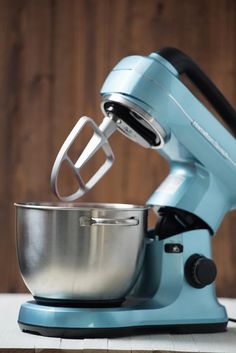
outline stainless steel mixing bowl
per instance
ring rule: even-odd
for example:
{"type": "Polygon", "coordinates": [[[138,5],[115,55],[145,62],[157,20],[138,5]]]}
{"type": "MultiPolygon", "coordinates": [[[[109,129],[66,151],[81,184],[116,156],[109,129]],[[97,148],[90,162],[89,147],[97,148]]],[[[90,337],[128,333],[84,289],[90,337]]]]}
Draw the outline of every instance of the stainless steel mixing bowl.
{"type": "Polygon", "coordinates": [[[42,300],[49,301],[53,300],[70,301],[114,301],[121,300],[127,295],[134,284],[142,267],[145,249],[145,236],[147,229],[147,221],[148,207],[123,204],[74,204],[52,203],[16,203],[16,218],[17,250],[20,269],[26,285],[33,295],[38,301],[42,300]]]}

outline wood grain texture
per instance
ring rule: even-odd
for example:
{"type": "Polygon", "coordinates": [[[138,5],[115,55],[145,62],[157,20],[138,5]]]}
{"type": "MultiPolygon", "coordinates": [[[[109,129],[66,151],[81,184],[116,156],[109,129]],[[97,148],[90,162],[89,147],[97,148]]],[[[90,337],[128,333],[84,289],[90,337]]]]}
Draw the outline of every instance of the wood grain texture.
{"type": "MultiPolygon", "coordinates": [[[[99,91],[104,79],[111,69],[122,57],[132,54],[146,54],[165,46],[176,46],[191,55],[216,83],[232,103],[236,107],[236,2],[231,0],[91,0],[0,0],[0,156],[1,160],[0,177],[0,269],[1,267],[0,291],[18,292],[26,290],[19,274],[15,250],[14,217],[13,201],[55,200],[51,193],[49,182],[51,166],[61,144],[81,114],[91,116],[98,122],[103,118],[100,109],[99,91]]],[[[116,162],[111,170],[88,195],[80,201],[144,203],[168,172],[168,166],[157,153],[140,148],[121,135],[116,133],[111,142],[116,158],[116,162]]],[[[236,296],[236,255],[236,213],[227,215],[214,240],[214,255],[218,268],[217,290],[219,295],[236,296]]],[[[86,133],[81,139],[81,144],[86,142],[86,133]]],[[[98,158],[94,163],[98,165],[98,158]]]]}

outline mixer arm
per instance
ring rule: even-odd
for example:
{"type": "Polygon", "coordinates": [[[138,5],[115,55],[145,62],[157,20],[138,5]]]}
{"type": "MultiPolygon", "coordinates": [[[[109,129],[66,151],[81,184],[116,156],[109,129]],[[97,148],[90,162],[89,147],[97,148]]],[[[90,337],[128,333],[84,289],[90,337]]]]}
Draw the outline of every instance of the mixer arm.
{"type": "Polygon", "coordinates": [[[209,78],[201,69],[191,58],[181,51],[177,49],[173,48],[165,47],[156,53],[161,56],[174,66],[177,71],[179,75],[184,74],[189,78],[207,99],[209,102],[219,114],[231,130],[232,134],[236,137],[236,112],[229,102],[227,100],[216,86],[209,78]]]}

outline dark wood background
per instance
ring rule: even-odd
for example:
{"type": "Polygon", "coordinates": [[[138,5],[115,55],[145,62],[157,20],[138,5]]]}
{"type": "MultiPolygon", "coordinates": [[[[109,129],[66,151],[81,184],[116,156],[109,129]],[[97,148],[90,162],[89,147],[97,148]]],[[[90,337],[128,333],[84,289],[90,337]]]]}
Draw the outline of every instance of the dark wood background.
{"type": "MultiPolygon", "coordinates": [[[[104,79],[111,69],[122,57],[132,54],[146,55],[164,46],[176,46],[192,56],[216,83],[232,103],[236,107],[236,2],[232,0],[98,0],[0,0],[0,197],[0,292],[20,292],[26,290],[18,270],[15,248],[14,219],[14,201],[55,200],[50,190],[49,180],[51,167],[59,147],[81,114],[90,116],[99,122],[101,118],[99,91],[104,79]]],[[[116,157],[116,162],[110,171],[104,178],[82,201],[138,203],[142,205],[168,172],[168,166],[156,152],[144,149],[131,142],[120,134],[116,134],[111,141],[116,157]]],[[[225,219],[213,241],[215,260],[218,266],[217,293],[222,296],[236,296],[236,214],[232,212],[225,219]]],[[[93,162],[93,167],[98,165],[100,156],[93,162]]],[[[86,133],[81,138],[81,143],[85,143],[86,133]]]]}

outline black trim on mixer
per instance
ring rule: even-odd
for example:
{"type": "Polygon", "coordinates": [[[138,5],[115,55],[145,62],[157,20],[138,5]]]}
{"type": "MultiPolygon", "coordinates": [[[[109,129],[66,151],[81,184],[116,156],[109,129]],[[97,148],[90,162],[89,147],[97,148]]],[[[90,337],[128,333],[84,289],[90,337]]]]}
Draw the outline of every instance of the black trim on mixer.
{"type": "Polygon", "coordinates": [[[92,308],[99,307],[97,308],[112,307],[116,307],[121,306],[121,305],[125,300],[125,298],[112,300],[88,300],[58,299],[45,298],[34,296],[36,303],[47,306],[66,307],[74,307],[85,308],[87,307],[92,308]]]}
{"type": "Polygon", "coordinates": [[[185,232],[198,229],[205,229],[209,231],[213,235],[213,231],[206,222],[197,216],[187,211],[172,207],[161,207],[158,211],[159,218],[155,228],[154,233],[158,236],[160,240],[185,232]]]}
{"type": "Polygon", "coordinates": [[[166,325],[160,325],[138,326],[133,327],[107,328],[71,328],[53,327],[49,327],[34,325],[29,325],[24,323],[18,322],[20,327],[23,332],[50,337],[71,338],[111,338],[128,336],[132,335],[136,335],[160,333],[190,334],[195,333],[211,333],[222,332],[226,331],[227,322],[212,323],[198,324],[188,324],[166,325]]]}
{"type": "Polygon", "coordinates": [[[210,79],[192,59],[187,55],[181,51],[175,48],[167,47],[158,51],[157,54],[161,56],[171,63],[175,68],[179,74],[185,74],[195,85],[207,99],[210,103],[220,115],[228,126],[235,137],[236,137],[236,111],[216,86],[210,79]]]}

